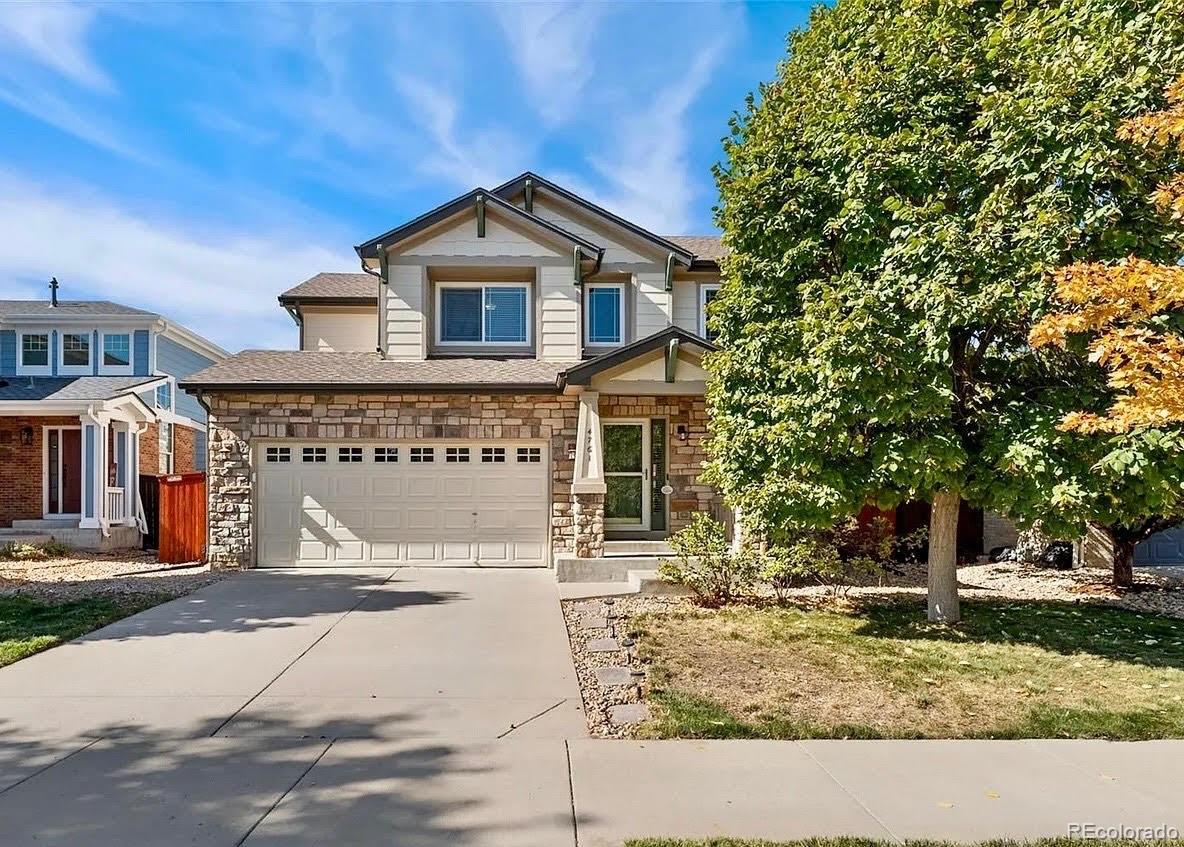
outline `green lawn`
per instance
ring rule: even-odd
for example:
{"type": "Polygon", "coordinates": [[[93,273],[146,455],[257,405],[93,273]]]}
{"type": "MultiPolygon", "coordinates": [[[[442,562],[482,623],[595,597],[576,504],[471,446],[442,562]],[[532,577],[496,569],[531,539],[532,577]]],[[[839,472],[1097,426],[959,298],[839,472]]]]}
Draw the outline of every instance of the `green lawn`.
{"type": "Polygon", "coordinates": [[[666,738],[1105,738],[1125,740],[1184,737],[1184,621],[1079,603],[964,602],[964,621],[955,628],[929,624],[916,602],[878,602],[836,611],[742,606],[672,615],[643,615],[629,623],[643,659],[650,663],[652,719],[642,734],[666,738]]]}
{"type": "Polygon", "coordinates": [[[7,665],[170,599],[167,594],[132,594],[106,597],[95,597],[66,602],[50,602],[25,596],[0,596],[0,667],[7,665]]]}
{"type": "MultiPolygon", "coordinates": [[[[782,842],[740,839],[711,838],[704,840],[663,839],[638,839],[626,841],[625,847],[895,847],[896,842],[859,838],[819,838],[782,842]]],[[[962,845],[958,842],[917,840],[904,842],[909,847],[1080,847],[1084,842],[1094,847],[1145,847],[1152,844],[1161,847],[1180,847],[1184,842],[1178,840],[1144,841],[1099,839],[1086,842],[1067,838],[1054,838],[1020,842],[1007,840],[1001,840],[982,842],[976,845],[962,845]]]]}

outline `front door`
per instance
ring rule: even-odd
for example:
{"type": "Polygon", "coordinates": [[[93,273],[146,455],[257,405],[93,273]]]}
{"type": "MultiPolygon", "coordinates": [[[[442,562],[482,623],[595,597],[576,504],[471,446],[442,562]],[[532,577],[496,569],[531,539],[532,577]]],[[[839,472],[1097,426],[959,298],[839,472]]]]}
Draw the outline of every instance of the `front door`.
{"type": "Polygon", "coordinates": [[[48,515],[76,515],[81,513],[81,488],[82,484],[81,461],[81,431],[77,428],[51,428],[46,431],[47,443],[47,462],[46,475],[48,515]]]}
{"type": "Polygon", "coordinates": [[[603,424],[602,436],[606,490],[605,503],[605,523],[607,528],[645,530],[650,529],[651,499],[648,495],[649,479],[650,434],[648,421],[615,421],[603,424]]]}

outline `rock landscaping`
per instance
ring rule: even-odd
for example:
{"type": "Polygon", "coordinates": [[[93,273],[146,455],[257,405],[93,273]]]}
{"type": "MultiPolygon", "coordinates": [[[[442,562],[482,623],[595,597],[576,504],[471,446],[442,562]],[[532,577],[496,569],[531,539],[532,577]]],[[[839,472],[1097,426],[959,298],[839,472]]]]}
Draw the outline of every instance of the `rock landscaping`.
{"type": "Polygon", "coordinates": [[[42,560],[0,560],[0,595],[26,595],[52,601],[76,600],[88,597],[136,594],[153,594],[177,596],[188,593],[220,579],[222,575],[199,563],[184,565],[160,565],[151,554],[128,550],[103,553],[55,550],[53,557],[42,560]]]}

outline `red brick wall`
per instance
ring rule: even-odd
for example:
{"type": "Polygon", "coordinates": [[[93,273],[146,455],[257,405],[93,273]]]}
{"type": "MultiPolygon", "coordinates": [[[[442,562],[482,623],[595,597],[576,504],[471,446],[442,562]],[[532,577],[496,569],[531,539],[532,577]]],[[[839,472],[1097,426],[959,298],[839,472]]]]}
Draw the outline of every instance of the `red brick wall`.
{"type": "Polygon", "coordinates": [[[160,440],[159,424],[151,423],[139,437],[139,474],[157,475],[160,471],[160,440]]]}
{"type": "Polygon", "coordinates": [[[44,509],[42,482],[44,455],[44,426],[78,426],[80,420],[76,417],[0,417],[0,526],[9,527],[14,519],[41,519],[44,509]],[[29,426],[34,434],[32,444],[27,446],[20,444],[20,431],[29,426]]]}
{"type": "Polygon", "coordinates": [[[196,470],[195,458],[196,444],[196,431],[190,427],[179,425],[174,425],[174,473],[190,473],[196,470]]]}

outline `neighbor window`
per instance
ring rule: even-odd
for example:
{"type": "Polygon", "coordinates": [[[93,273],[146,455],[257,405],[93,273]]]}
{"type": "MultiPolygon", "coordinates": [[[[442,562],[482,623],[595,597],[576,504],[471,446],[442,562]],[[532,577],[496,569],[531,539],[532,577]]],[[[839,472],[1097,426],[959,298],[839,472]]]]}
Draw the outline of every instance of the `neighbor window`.
{"type": "Polygon", "coordinates": [[[618,284],[589,284],[585,290],[585,321],[586,343],[590,345],[605,344],[619,344],[623,341],[624,308],[623,286],[618,284]]]}
{"type": "Polygon", "coordinates": [[[171,410],[172,406],[172,392],[171,383],[167,383],[158,386],[155,392],[155,404],[158,409],[171,410]]]}
{"type": "Polygon", "coordinates": [[[443,344],[460,345],[466,344],[521,345],[528,343],[528,286],[520,284],[500,284],[470,285],[442,284],[438,287],[437,308],[437,328],[439,342],[443,344]]]}
{"type": "Polygon", "coordinates": [[[87,333],[62,333],[62,367],[67,368],[86,368],[90,367],[91,334],[87,333]]]}
{"type": "Polygon", "coordinates": [[[21,355],[21,367],[49,368],[49,335],[45,333],[22,334],[21,355]]]}
{"type": "Polygon", "coordinates": [[[708,308],[718,295],[721,286],[717,284],[703,284],[700,288],[699,330],[702,337],[713,341],[717,335],[717,333],[709,329],[707,324],[708,308]]]}
{"type": "Polygon", "coordinates": [[[102,348],[103,354],[102,363],[104,367],[121,368],[128,368],[131,364],[131,336],[127,333],[120,333],[110,334],[104,333],[102,337],[103,344],[102,348]]]}
{"type": "Polygon", "coordinates": [[[170,474],[174,472],[174,423],[161,423],[161,462],[164,472],[170,474]]]}

